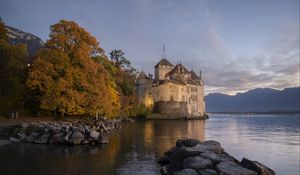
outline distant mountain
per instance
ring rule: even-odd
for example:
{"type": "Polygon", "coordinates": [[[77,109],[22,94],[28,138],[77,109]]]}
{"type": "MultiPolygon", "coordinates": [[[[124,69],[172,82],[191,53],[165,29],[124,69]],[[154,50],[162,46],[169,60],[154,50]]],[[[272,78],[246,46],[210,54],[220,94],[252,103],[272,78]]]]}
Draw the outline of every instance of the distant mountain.
{"type": "Polygon", "coordinates": [[[278,90],[267,88],[260,88],[254,89],[244,93],[239,93],[233,96],[217,93],[213,93],[206,96],[206,110],[209,112],[283,112],[300,111],[300,87],[293,88],[287,88],[283,90],[278,90]]]}
{"type": "Polygon", "coordinates": [[[44,42],[38,37],[30,33],[27,33],[15,28],[8,26],[6,26],[6,28],[8,32],[7,35],[8,33],[9,42],[12,44],[20,44],[18,43],[26,44],[27,46],[28,51],[29,55],[33,55],[35,53],[41,48],[44,46],[44,42]]]}

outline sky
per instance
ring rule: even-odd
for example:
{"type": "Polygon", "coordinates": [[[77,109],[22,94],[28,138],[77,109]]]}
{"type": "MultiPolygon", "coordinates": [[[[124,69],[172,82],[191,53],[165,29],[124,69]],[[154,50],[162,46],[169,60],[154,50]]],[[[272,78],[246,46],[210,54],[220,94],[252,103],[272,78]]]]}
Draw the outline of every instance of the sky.
{"type": "Polygon", "coordinates": [[[114,49],[120,49],[124,51],[126,56],[139,71],[143,70],[148,73],[154,74],[154,66],[162,57],[163,44],[165,46],[167,59],[174,64],[181,62],[186,68],[197,72],[202,71],[206,94],[214,92],[230,94],[234,94],[256,88],[271,88],[280,89],[299,86],[299,0],[84,0],[0,0],[0,18],[8,25],[33,34],[46,41],[50,32],[49,27],[62,19],[73,20],[96,37],[100,44],[107,54],[114,49]]]}

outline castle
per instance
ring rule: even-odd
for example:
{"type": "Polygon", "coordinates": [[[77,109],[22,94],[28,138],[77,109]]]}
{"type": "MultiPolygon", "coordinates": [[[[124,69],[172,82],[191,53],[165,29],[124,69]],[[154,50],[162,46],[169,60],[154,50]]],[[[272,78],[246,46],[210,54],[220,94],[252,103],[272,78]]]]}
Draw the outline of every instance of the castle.
{"type": "Polygon", "coordinates": [[[138,100],[139,104],[144,104],[148,109],[153,111],[153,114],[151,118],[178,119],[183,118],[199,118],[206,117],[205,109],[204,88],[204,83],[201,76],[201,70],[198,76],[193,70],[189,71],[180,63],[175,66],[171,63],[164,57],[155,65],[155,75],[154,80],[151,74],[148,75],[143,71],[140,73],[137,81],[137,88],[138,100]]]}

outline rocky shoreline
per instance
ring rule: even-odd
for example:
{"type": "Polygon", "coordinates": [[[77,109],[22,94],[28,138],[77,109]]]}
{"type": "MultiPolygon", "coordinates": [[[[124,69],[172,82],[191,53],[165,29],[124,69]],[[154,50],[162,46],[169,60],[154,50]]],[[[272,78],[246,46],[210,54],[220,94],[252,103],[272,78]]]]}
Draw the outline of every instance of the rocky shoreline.
{"type": "Polygon", "coordinates": [[[219,142],[215,141],[209,141],[201,142],[196,139],[180,139],[176,141],[176,146],[172,148],[168,151],[159,159],[158,163],[162,166],[160,172],[163,175],[275,175],[274,171],[266,166],[256,161],[252,161],[244,157],[241,162],[235,158],[224,151],[219,142]]]}
{"type": "Polygon", "coordinates": [[[107,136],[111,131],[121,128],[121,120],[109,120],[102,118],[87,118],[85,119],[75,120],[71,120],[47,122],[37,122],[23,123],[19,125],[13,126],[14,130],[11,137],[9,137],[9,140],[15,142],[24,142],[40,144],[68,144],[72,145],[87,144],[106,144],[109,142],[107,136]]]}

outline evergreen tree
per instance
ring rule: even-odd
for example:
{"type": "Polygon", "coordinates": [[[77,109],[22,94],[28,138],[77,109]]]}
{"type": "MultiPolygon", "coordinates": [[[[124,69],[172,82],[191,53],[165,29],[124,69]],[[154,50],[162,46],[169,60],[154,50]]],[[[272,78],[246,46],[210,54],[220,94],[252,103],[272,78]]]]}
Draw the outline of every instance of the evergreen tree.
{"type": "Polygon", "coordinates": [[[7,32],[4,23],[0,22],[0,81],[0,112],[6,114],[10,113],[10,111],[13,115],[17,115],[22,109],[24,105],[25,84],[26,72],[26,62],[25,62],[27,55],[27,49],[26,45],[21,44],[15,45],[10,45],[7,40],[7,32]]]}

